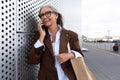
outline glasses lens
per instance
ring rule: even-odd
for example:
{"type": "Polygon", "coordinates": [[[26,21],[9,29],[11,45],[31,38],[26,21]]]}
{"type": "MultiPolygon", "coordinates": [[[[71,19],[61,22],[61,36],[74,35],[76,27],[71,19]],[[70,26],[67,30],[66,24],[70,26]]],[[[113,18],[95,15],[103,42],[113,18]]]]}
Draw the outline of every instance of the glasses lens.
{"type": "Polygon", "coordinates": [[[52,12],[50,11],[46,12],[45,15],[46,17],[50,17],[52,12]]]}

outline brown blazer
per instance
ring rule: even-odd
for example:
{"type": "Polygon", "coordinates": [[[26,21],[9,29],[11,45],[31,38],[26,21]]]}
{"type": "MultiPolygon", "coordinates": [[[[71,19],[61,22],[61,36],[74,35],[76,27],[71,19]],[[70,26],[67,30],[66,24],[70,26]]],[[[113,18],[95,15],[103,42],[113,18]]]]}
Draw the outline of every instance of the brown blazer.
{"type": "MultiPolygon", "coordinates": [[[[35,64],[41,63],[40,64],[40,68],[38,78],[38,80],[58,80],[57,71],[55,67],[55,61],[54,56],[55,58],[53,51],[51,42],[50,37],[47,31],[44,41],[44,46],[42,46],[38,48],[34,48],[34,45],[32,48],[29,55],[28,55],[30,63],[35,64]]],[[[71,49],[77,51],[83,55],[80,48],[79,44],[78,35],[74,32],[67,30],[63,28],[61,33],[60,40],[60,46],[59,53],[68,52],[67,45],[68,41],[70,43],[71,49]]],[[[68,61],[62,64],[61,65],[64,72],[67,76],[68,76],[69,80],[76,80],[76,79],[71,63],[69,59],[68,61]]],[[[34,43],[38,40],[39,36],[39,35],[38,31],[35,35],[34,43]]]]}

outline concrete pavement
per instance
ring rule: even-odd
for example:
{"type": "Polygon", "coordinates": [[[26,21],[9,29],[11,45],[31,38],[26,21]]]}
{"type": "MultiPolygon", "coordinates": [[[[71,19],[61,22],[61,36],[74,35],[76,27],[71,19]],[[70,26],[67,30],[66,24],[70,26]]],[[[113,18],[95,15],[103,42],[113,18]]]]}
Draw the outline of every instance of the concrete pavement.
{"type": "Polygon", "coordinates": [[[95,76],[97,80],[120,80],[120,55],[114,53],[103,49],[97,48],[90,46],[88,46],[83,44],[83,47],[88,48],[88,52],[84,52],[85,57],[85,61],[90,70],[92,71],[95,76]]]}

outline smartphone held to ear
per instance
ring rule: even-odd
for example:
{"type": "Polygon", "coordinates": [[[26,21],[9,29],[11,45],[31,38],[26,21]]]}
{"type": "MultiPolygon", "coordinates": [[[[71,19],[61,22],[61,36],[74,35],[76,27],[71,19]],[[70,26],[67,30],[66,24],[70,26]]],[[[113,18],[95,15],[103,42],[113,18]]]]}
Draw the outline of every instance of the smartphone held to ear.
{"type": "Polygon", "coordinates": [[[39,25],[43,25],[41,26],[42,30],[46,31],[47,29],[47,27],[41,22],[43,21],[39,21],[38,24],[39,25]]]}
{"type": "Polygon", "coordinates": [[[47,31],[47,27],[44,25],[42,25],[42,29],[45,31],[47,31]]]}
{"type": "Polygon", "coordinates": [[[42,25],[42,29],[45,30],[45,25],[42,25]]]}

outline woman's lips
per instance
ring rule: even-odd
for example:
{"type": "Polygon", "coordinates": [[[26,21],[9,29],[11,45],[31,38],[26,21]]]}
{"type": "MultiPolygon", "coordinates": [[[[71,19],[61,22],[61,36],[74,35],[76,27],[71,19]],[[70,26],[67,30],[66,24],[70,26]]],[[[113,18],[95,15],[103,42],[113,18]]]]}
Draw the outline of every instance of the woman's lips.
{"type": "Polygon", "coordinates": [[[46,23],[50,21],[49,19],[45,19],[44,18],[43,23],[46,23]]]}
{"type": "Polygon", "coordinates": [[[47,24],[45,23],[49,22],[49,20],[45,20],[44,19],[43,24],[47,24]]]}

